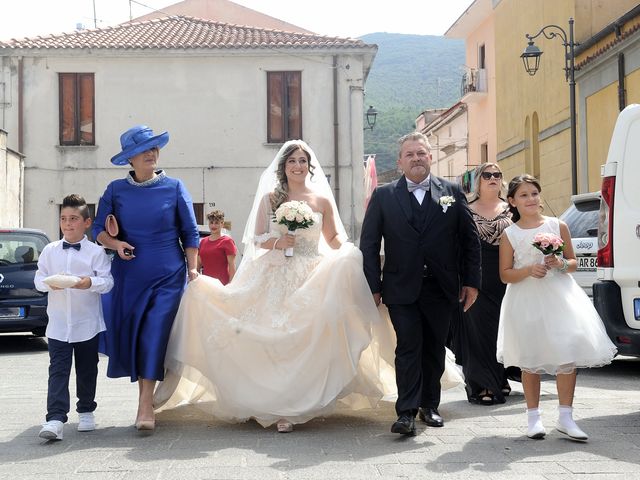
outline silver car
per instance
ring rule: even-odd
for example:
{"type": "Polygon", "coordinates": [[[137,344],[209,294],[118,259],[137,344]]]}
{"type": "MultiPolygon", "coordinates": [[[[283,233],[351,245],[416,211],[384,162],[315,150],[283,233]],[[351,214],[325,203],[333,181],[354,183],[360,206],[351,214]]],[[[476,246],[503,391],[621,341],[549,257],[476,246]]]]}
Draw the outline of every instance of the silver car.
{"type": "Polygon", "coordinates": [[[572,242],[578,265],[577,270],[573,275],[576,281],[593,301],[592,287],[596,279],[598,241],[597,243],[598,223],[598,216],[600,205],[600,191],[575,195],[571,197],[572,205],[559,217],[568,225],[572,238],[572,242]]]}

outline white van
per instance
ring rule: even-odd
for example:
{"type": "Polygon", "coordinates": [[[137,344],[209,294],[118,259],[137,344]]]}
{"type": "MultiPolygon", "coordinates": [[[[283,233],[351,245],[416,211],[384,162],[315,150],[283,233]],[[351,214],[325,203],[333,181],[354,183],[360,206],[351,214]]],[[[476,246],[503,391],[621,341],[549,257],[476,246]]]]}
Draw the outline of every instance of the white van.
{"type": "Polygon", "coordinates": [[[627,107],[619,114],[612,137],[606,163],[602,168],[602,181],[598,231],[597,275],[598,280],[593,286],[593,301],[604,323],[610,338],[618,348],[619,354],[640,356],[640,105],[634,104],[627,107]]]}

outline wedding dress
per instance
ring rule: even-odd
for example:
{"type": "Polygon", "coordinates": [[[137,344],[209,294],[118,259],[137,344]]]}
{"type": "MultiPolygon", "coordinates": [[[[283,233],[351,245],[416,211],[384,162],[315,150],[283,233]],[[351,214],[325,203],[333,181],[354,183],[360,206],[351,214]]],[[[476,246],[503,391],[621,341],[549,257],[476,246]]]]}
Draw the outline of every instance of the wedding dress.
{"type": "MultiPolygon", "coordinates": [[[[265,427],[283,418],[293,423],[300,423],[331,411],[338,399],[353,408],[374,407],[384,395],[395,391],[393,370],[380,355],[381,342],[388,360],[393,338],[376,308],[362,271],[361,252],[350,243],[344,243],[341,248],[321,256],[318,247],[323,215],[314,212],[314,223],[310,228],[297,231],[293,257],[285,257],[282,250],[271,250],[239,272],[227,287],[211,277],[201,276],[189,284],[181,303],[170,339],[165,360],[166,376],[155,394],[155,404],[160,410],[173,407],[185,402],[195,404],[221,419],[237,422],[253,418],[265,427]]],[[[287,228],[273,223],[272,230],[285,234],[287,228]]]]}
{"type": "MultiPolygon", "coordinates": [[[[193,404],[218,418],[231,422],[241,422],[252,418],[265,427],[283,419],[293,423],[303,423],[315,417],[329,414],[339,402],[353,409],[375,407],[381,399],[396,401],[394,362],[395,335],[385,306],[377,309],[364,275],[361,251],[348,241],[329,184],[315,155],[305,142],[294,140],[285,143],[260,178],[254,202],[243,236],[244,251],[241,264],[232,282],[225,286],[214,278],[201,276],[188,284],[170,335],[165,362],[165,380],[159,384],[154,396],[156,412],[184,404],[193,404]],[[277,184],[276,170],[283,153],[292,143],[303,147],[310,155],[311,173],[305,179],[308,188],[329,201],[338,237],[344,241],[338,250],[331,249],[322,235],[323,215],[315,211],[310,228],[297,230],[293,257],[285,257],[283,250],[263,250],[259,245],[288,233],[286,227],[275,223],[268,197],[277,184]]],[[[464,382],[450,356],[442,380],[443,389],[464,382]]]]}

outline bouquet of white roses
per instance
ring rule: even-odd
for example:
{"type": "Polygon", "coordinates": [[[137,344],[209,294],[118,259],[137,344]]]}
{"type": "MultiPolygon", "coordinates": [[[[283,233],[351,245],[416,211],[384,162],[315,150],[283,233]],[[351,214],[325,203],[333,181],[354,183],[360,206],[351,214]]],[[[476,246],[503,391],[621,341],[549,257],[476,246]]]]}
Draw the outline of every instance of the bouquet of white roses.
{"type": "MultiPolygon", "coordinates": [[[[308,228],[314,224],[313,216],[313,212],[310,206],[305,201],[289,201],[280,205],[275,212],[275,217],[276,223],[287,226],[289,234],[294,235],[296,230],[308,228]]],[[[285,251],[285,256],[293,256],[293,249],[288,247],[285,251]]]]}

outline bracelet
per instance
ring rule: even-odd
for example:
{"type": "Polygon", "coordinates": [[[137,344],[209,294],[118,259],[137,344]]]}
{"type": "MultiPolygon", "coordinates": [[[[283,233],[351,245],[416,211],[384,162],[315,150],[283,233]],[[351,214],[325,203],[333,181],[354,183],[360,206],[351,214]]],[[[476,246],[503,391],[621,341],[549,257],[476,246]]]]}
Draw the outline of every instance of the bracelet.
{"type": "Polygon", "coordinates": [[[276,248],[277,242],[279,239],[280,238],[276,238],[271,250],[274,250],[276,248]]]}
{"type": "Polygon", "coordinates": [[[566,273],[569,267],[569,262],[564,258],[561,259],[563,264],[562,267],[561,267],[557,270],[562,273],[566,273]]]}

